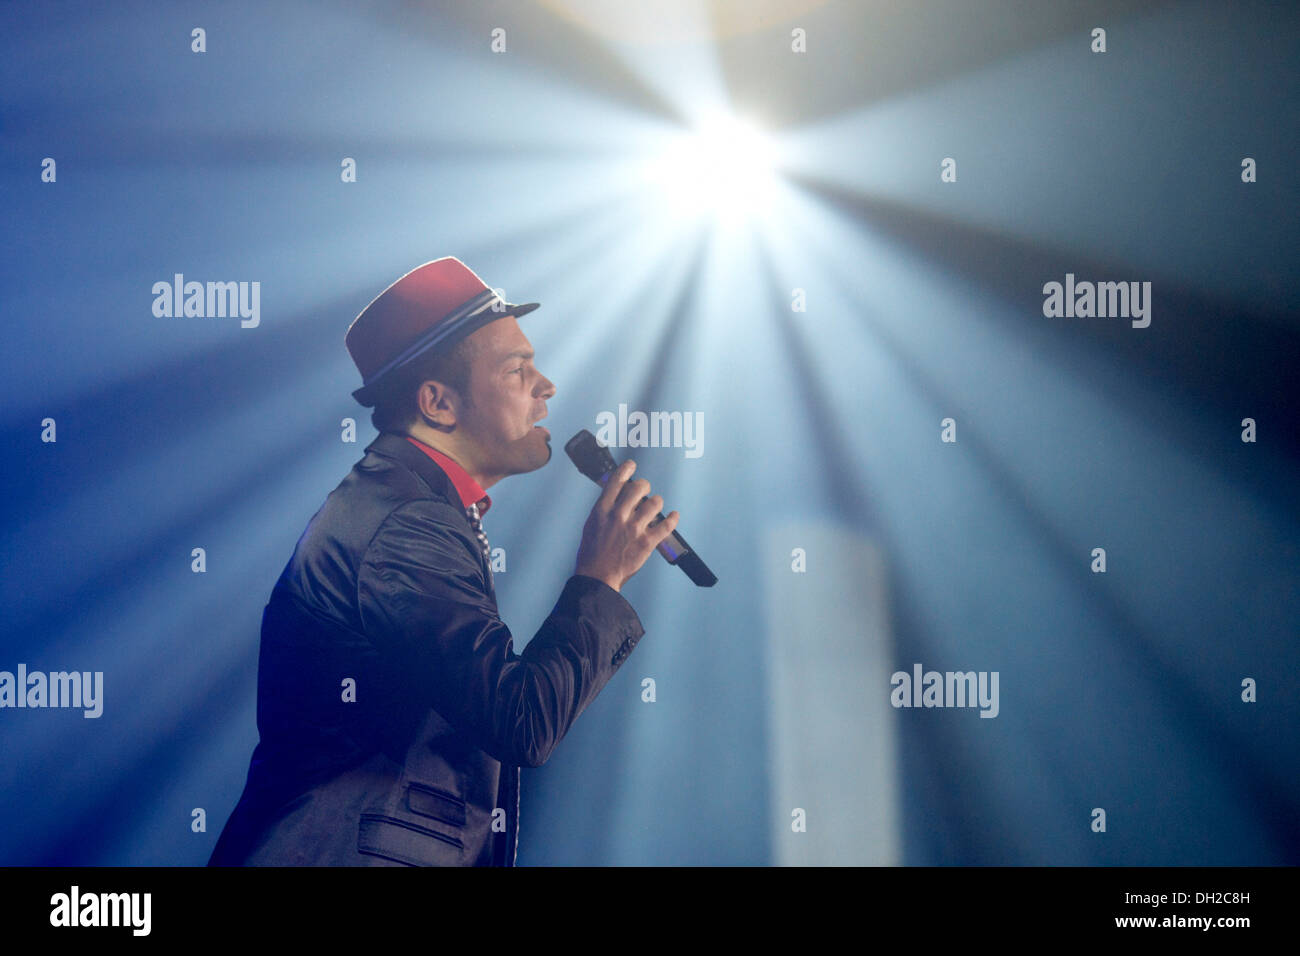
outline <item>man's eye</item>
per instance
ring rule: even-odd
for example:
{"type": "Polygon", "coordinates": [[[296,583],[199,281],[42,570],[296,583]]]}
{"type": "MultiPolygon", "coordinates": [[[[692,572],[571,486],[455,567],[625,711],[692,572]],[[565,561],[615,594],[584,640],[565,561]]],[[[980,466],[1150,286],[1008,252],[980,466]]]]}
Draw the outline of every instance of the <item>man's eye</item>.
{"type": "Polygon", "coordinates": [[[523,370],[523,366],[520,366],[520,367],[513,370],[511,371],[514,372],[522,372],[523,370]]]}

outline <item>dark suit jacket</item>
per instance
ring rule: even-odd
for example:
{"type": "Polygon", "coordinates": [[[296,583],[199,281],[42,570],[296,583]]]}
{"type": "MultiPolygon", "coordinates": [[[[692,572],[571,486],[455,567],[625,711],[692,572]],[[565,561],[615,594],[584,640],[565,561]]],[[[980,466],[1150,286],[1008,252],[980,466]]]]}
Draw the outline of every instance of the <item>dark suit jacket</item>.
{"type": "Polygon", "coordinates": [[[592,577],[570,576],[553,610],[521,655],[514,652],[510,629],[499,619],[491,573],[450,478],[431,458],[401,435],[382,433],[324,503],[302,535],[264,610],[259,661],[257,719],[260,734],[243,794],[215,847],[208,865],[515,865],[520,767],[539,767],[633,649],[645,630],[622,594],[592,577]]]}

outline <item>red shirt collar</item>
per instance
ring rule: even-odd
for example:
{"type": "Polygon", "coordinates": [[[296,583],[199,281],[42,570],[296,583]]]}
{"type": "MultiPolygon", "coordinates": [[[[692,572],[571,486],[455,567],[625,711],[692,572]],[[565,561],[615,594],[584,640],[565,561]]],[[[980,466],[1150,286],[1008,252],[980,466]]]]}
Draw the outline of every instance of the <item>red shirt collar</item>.
{"type": "Polygon", "coordinates": [[[408,435],[407,439],[427,454],[445,471],[455,487],[464,507],[468,508],[472,504],[478,503],[480,517],[484,515],[491,504],[491,500],[479,483],[464,470],[457,462],[438,450],[408,435]]]}

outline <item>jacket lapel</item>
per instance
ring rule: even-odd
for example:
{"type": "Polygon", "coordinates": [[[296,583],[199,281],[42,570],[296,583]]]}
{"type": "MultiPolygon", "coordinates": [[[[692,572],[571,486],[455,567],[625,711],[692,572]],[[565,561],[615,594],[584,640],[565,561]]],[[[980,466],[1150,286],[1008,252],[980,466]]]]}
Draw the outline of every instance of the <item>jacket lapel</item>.
{"type": "Polygon", "coordinates": [[[365,450],[400,462],[421,477],[435,495],[442,496],[458,508],[464,510],[451,479],[433,459],[410,442],[404,435],[385,432],[379,434],[365,450]]]}
{"type": "MultiPolygon", "coordinates": [[[[431,457],[414,445],[403,435],[385,432],[380,434],[364,449],[368,453],[374,453],[397,461],[416,473],[430,489],[433,494],[444,498],[464,515],[465,527],[473,540],[474,534],[466,510],[451,479],[431,457]]],[[[475,547],[475,553],[483,568],[490,598],[495,602],[495,581],[489,560],[475,547]]]]}
{"type": "MultiPolygon", "coordinates": [[[[445,498],[463,513],[465,509],[451,479],[433,459],[401,435],[386,432],[380,434],[365,449],[366,453],[374,453],[397,461],[416,473],[428,486],[433,493],[445,498]]],[[[502,764],[500,770],[496,804],[506,808],[508,825],[506,833],[499,837],[494,833],[493,861],[495,865],[514,867],[517,862],[518,821],[521,783],[518,766],[502,764]]],[[[494,579],[490,564],[476,548],[476,553],[485,570],[491,601],[496,606],[494,579]]],[[[472,531],[466,514],[466,528],[472,531]]]]}

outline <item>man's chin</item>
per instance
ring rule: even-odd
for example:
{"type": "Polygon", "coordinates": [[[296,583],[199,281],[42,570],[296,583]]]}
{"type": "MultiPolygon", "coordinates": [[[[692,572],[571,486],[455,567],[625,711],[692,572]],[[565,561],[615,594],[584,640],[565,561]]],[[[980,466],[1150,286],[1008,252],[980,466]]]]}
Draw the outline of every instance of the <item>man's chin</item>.
{"type": "Polygon", "coordinates": [[[527,439],[529,446],[527,453],[524,457],[528,463],[524,471],[530,471],[537,470],[550,462],[553,452],[550,443],[549,436],[543,435],[540,441],[536,436],[531,436],[527,439]],[[544,444],[544,449],[537,448],[536,444],[544,444]]]}

